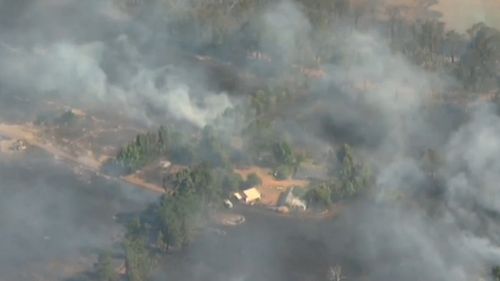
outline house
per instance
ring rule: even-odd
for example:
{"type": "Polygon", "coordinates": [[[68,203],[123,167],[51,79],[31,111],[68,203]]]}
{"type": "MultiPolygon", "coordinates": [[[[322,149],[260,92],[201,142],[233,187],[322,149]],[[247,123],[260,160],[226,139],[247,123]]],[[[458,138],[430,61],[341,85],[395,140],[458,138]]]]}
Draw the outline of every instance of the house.
{"type": "Polygon", "coordinates": [[[244,190],[242,193],[244,202],[247,204],[251,204],[261,199],[261,195],[259,191],[255,188],[251,188],[244,190]]]}
{"type": "Polygon", "coordinates": [[[307,209],[305,202],[299,198],[296,197],[293,193],[293,187],[281,194],[278,204],[279,207],[288,207],[292,209],[300,209],[304,211],[307,209]]]}

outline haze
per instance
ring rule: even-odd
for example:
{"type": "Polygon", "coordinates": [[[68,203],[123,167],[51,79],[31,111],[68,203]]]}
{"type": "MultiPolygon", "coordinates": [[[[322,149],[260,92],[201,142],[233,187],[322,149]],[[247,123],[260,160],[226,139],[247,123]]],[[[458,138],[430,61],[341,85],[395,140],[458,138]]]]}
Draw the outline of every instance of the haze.
{"type": "Polygon", "coordinates": [[[103,0],[0,0],[0,281],[249,281],[388,281],[441,281],[500,280],[500,30],[500,5],[499,1],[454,0],[103,0]]]}

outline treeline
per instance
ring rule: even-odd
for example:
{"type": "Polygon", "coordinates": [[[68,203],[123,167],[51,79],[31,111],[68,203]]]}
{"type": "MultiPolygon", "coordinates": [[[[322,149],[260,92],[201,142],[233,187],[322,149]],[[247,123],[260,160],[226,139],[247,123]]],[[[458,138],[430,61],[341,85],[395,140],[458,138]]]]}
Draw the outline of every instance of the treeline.
{"type": "MultiPolygon", "coordinates": [[[[445,24],[440,20],[439,15],[432,11],[432,6],[438,1],[434,0],[419,1],[417,6],[399,5],[386,1],[320,0],[314,1],[295,0],[296,5],[303,13],[311,25],[314,32],[299,34],[296,44],[300,45],[300,57],[292,58],[298,61],[288,63],[306,65],[322,63],[332,63],[339,59],[338,49],[332,37],[342,37],[344,32],[355,30],[367,30],[376,28],[386,34],[390,45],[395,52],[402,53],[419,65],[429,69],[444,71],[456,77],[467,90],[491,90],[500,84],[498,71],[500,55],[500,31],[481,23],[475,24],[463,34],[452,30],[447,30],[445,24]]],[[[255,51],[265,47],[261,42],[270,36],[262,22],[262,13],[273,1],[252,0],[204,1],[193,0],[188,3],[178,0],[144,1],[114,0],[123,9],[133,11],[152,2],[156,3],[157,9],[163,9],[170,22],[170,31],[177,38],[183,38],[189,46],[198,41],[201,46],[213,46],[205,49],[220,50],[227,57],[227,53],[237,53],[242,57],[248,51],[255,51]],[[226,46],[232,51],[227,52],[226,46]]],[[[272,54],[273,64],[277,63],[281,54],[270,46],[268,50],[260,50],[272,54]]]]}
{"type": "MultiPolygon", "coordinates": [[[[259,165],[272,169],[277,178],[284,179],[294,175],[305,158],[303,154],[297,153],[286,137],[271,124],[275,116],[263,114],[270,108],[269,98],[264,98],[259,102],[252,101],[246,110],[251,112],[242,113],[251,121],[232,133],[241,135],[237,137],[228,136],[224,131],[224,124],[214,124],[214,126],[207,126],[201,130],[188,133],[176,130],[172,127],[161,126],[158,131],[137,135],[134,141],[121,148],[117,154],[113,164],[126,174],[131,173],[160,158],[164,158],[176,164],[190,166],[205,163],[217,168],[231,169],[237,166],[259,165]],[[231,139],[241,139],[243,147],[237,147],[231,144],[231,139]],[[262,107],[267,109],[258,109],[262,107]]],[[[221,119],[233,118],[226,113],[221,119]]]]}
{"type": "Polygon", "coordinates": [[[391,34],[391,45],[393,49],[404,54],[415,63],[429,70],[442,71],[456,77],[462,87],[467,90],[480,91],[486,91],[496,89],[500,86],[500,75],[499,71],[500,61],[500,31],[482,23],[474,24],[464,35],[453,30],[446,30],[444,23],[438,20],[429,20],[412,23],[406,23],[401,19],[393,24],[398,26],[391,34]]]}
{"type": "Polygon", "coordinates": [[[163,157],[167,158],[174,163],[182,165],[191,165],[205,162],[217,167],[225,167],[229,166],[231,157],[236,157],[231,146],[223,142],[223,139],[219,137],[213,127],[209,126],[205,127],[202,131],[197,133],[193,136],[189,136],[184,132],[162,126],[156,133],[149,132],[144,134],[137,135],[134,141],[128,144],[120,149],[113,164],[121,168],[126,173],[130,173],[141,168],[151,162],[159,159],[163,157]]]}
{"type": "Polygon", "coordinates": [[[58,116],[53,117],[53,114],[39,114],[33,122],[34,125],[39,126],[55,126],[68,127],[76,125],[78,121],[79,117],[71,110],[67,110],[58,116]]]}
{"type": "Polygon", "coordinates": [[[353,198],[367,191],[374,183],[374,178],[370,166],[355,158],[352,148],[347,144],[343,144],[337,151],[335,155],[330,157],[329,165],[329,178],[323,181],[312,183],[309,191],[305,194],[305,198],[309,205],[317,207],[326,208],[332,204],[341,200],[353,198]]]}
{"type": "MultiPolygon", "coordinates": [[[[135,218],[128,223],[126,234],[123,243],[123,250],[127,275],[127,280],[134,281],[148,280],[158,259],[170,252],[185,248],[193,241],[207,223],[210,213],[222,205],[222,201],[228,192],[239,187],[242,181],[240,177],[229,170],[218,168],[213,168],[208,165],[199,165],[182,171],[172,176],[172,184],[175,191],[172,196],[163,195],[158,202],[152,204],[135,218]]],[[[115,276],[101,266],[97,266],[103,276],[115,276]]],[[[103,258],[102,263],[108,264],[109,260],[103,258]]],[[[108,281],[112,279],[99,279],[108,281]]]]}

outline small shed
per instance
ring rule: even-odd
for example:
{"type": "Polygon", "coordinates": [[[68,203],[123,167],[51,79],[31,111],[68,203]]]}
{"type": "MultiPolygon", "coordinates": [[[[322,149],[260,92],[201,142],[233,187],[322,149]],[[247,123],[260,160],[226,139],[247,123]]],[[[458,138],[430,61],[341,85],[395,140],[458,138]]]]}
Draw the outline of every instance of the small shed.
{"type": "Polygon", "coordinates": [[[307,208],[305,202],[295,196],[294,196],[293,192],[294,188],[293,187],[281,194],[278,204],[278,206],[283,207],[285,206],[293,209],[297,209],[306,210],[307,208]]]}
{"type": "Polygon", "coordinates": [[[255,188],[250,188],[243,191],[243,198],[245,203],[248,204],[249,204],[261,199],[261,193],[255,188]]]}

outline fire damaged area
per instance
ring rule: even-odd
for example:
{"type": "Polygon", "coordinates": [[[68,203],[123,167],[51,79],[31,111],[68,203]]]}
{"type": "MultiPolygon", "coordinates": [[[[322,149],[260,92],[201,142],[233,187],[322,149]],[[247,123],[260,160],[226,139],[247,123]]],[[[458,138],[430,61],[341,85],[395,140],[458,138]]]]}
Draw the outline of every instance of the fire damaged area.
{"type": "Polygon", "coordinates": [[[492,0],[216,0],[0,0],[0,281],[164,281],[271,281],[500,280],[500,176],[500,35],[499,4],[492,0]]]}

